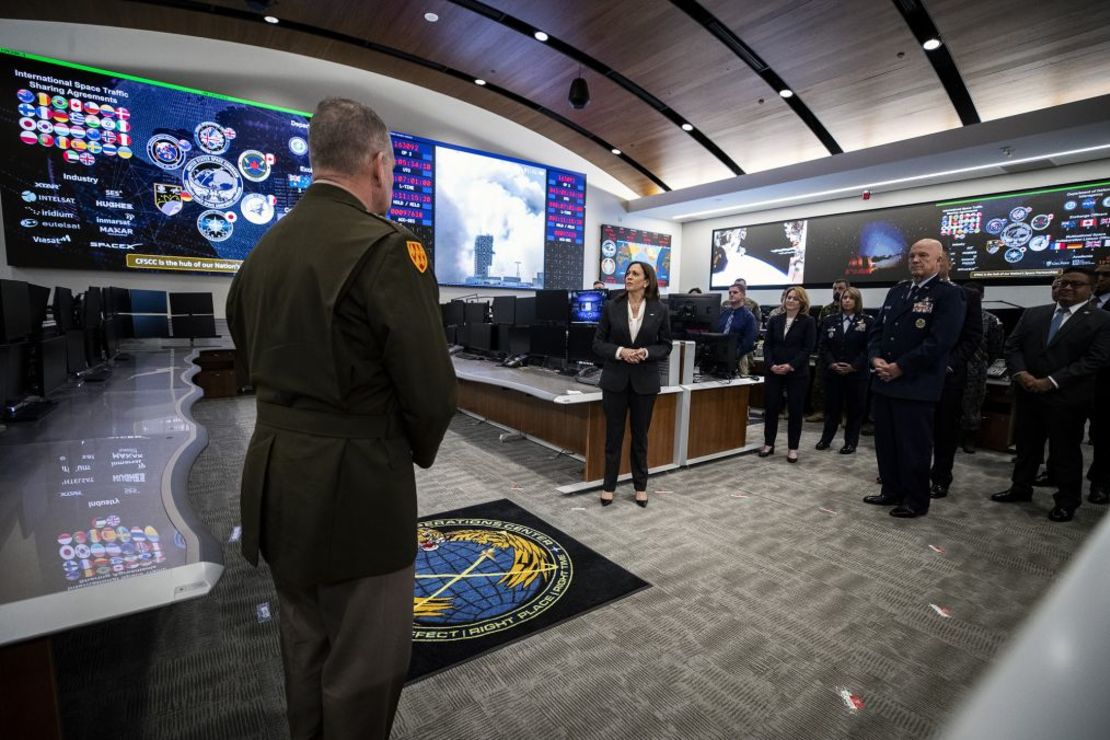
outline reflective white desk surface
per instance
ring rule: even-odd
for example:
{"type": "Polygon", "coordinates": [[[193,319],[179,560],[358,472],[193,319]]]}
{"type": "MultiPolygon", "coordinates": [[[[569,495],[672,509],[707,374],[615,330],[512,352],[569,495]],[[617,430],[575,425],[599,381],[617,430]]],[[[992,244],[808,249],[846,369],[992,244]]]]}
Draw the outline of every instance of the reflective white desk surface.
{"type": "Polygon", "coordinates": [[[0,586],[0,645],[10,643],[206,594],[223,572],[221,547],[194,515],[187,503],[188,470],[207,443],[207,434],[188,414],[193,403],[203,394],[189,379],[200,369],[190,361],[198,352],[190,349],[130,350],[105,382],[69,382],[50,397],[58,406],[36,422],[9,423],[0,437],[0,560],[7,565],[0,586]]]}
{"type": "MultiPolygon", "coordinates": [[[[537,398],[559,404],[573,404],[600,401],[602,396],[601,390],[596,386],[577,382],[573,376],[559,374],[553,371],[535,367],[507,368],[494,361],[472,360],[454,357],[453,361],[458,379],[510,388],[537,398]]],[[[660,392],[665,394],[682,392],[681,386],[664,386],[660,392]]]]}

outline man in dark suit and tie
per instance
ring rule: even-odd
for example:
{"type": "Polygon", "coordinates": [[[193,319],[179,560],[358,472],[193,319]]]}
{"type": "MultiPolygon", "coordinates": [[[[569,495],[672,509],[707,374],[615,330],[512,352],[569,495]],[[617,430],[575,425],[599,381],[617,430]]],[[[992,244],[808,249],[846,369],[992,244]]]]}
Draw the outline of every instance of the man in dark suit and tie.
{"type": "Polygon", "coordinates": [[[909,257],[910,279],[890,288],[879,315],[870,332],[868,354],[874,373],[872,380],[872,412],[875,428],[875,447],[882,487],[881,494],[864,497],[864,503],[895,506],[890,515],[901,518],[911,518],[927,514],[930,501],[930,465],[933,442],[934,407],[943,390],[949,352],[957,341],[966,312],[962,290],[938,277],[943,247],[936,239],[923,239],[911,245],[909,257]]]}
{"type": "MultiPolygon", "coordinates": [[[[968,364],[978,349],[982,338],[983,328],[980,292],[962,287],[965,303],[965,318],[957,341],[950,353],[946,368],[945,380],[941,398],[937,403],[934,422],[934,440],[933,463],[930,475],[932,483],[930,494],[933,499],[946,497],[953,478],[952,474],[956,450],[959,445],[960,429],[964,393],[968,378],[968,364]]],[[[949,283],[950,257],[946,254],[941,257],[939,278],[949,283]]]]}
{"type": "MultiPolygon", "coordinates": [[[[1100,370],[1096,383],[1096,390],[1094,404],[1090,414],[1090,438],[1093,448],[1093,459],[1086,476],[1091,485],[1087,501],[1097,504],[1110,504],[1110,368],[1100,370]]],[[[1095,268],[1097,280],[1091,302],[1102,310],[1110,312],[1110,261],[1095,268]]]]}
{"type": "Polygon", "coordinates": [[[1014,385],[1017,458],[1009,490],[990,496],[993,500],[1006,503],[1032,500],[1034,481],[1047,438],[1053,478],[1059,489],[1055,495],[1055,505],[1048,515],[1049,520],[1060,522],[1070,521],[1081,502],[1082,474],[1082,444],[1085,418],[1095,398],[1097,373],[1110,365],[1110,312],[1100,310],[1090,302],[1095,274],[1088,268],[1069,268],[1053,281],[1052,288],[1053,304],[1030,308],[1025,311],[1006,342],[1006,360],[1014,385]]]}

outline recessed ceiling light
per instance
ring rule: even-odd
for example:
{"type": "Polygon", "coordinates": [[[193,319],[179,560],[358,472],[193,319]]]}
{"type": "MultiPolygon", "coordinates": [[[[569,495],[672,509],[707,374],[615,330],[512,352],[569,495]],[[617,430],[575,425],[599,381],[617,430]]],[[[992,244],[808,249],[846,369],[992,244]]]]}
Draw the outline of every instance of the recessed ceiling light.
{"type": "Polygon", "coordinates": [[[424,14],[424,19],[429,22],[433,23],[439,21],[439,15],[433,12],[428,12],[424,14]]]}
{"type": "Polygon", "coordinates": [[[686,131],[688,132],[693,131],[694,128],[692,124],[687,123],[683,123],[681,126],[682,130],[686,131]]]}
{"type": "Polygon", "coordinates": [[[487,84],[485,80],[480,78],[476,78],[474,81],[475,84],[480,86],[484,86],[487,84]]]}
{"type": "Polygon", "coordinates": [[[279,20],[276,16],[268,15],[264,17],[265,22],[272,24],[278,24],[279,20]]]}
{"type": "Polygon", "coordinates": [[[782,98],[787,99],[793,97],[794,94],[792,90],[786,88],[779,91],[779,94],[782,98]]]}
{"type": "Polygon", "coordinates": [[[928,51],[935,50],[941,46],[941,41],[936,38],[931,38],[923,42],[923,48],[928,51]]]}
{"type": "Polygon", "coordinates": [[[618,156],[622,154],[622,151],[618,148],[612,148],[611,151],[614,155],[618,155],[618,156]]]}
{"type": "Polygon", "coordinates": [[[542,31],[538,30],[534,32],[534,36],[538,41],[545,42],[549,39],[549,35],[542,31]]]}

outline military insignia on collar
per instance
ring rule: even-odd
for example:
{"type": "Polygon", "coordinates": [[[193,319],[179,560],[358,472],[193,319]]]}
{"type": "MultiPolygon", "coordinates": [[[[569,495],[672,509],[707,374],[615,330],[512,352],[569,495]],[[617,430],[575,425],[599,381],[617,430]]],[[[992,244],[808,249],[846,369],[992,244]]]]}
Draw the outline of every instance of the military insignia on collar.
{"type": "Polygon", "coordinates": [[[406,242],[408,252],[410,259],[416,268],[420,273],[424,273],[428,267],[428,258],[423,246],[420,241],[410,241],[406,242]]]}

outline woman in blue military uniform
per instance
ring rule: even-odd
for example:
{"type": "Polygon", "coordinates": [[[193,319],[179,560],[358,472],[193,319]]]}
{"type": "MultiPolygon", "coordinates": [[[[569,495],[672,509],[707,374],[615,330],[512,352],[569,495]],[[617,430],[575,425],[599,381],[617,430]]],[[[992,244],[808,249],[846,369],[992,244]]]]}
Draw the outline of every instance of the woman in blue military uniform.
{"type": "Polygon", "coordinates": [[[847,414],[843,446],[838,452],[851,455],[856,450],[864,411],[868,378],[867,355],[868,335],[873,320],[863,312],[862,294],[858,289],[849,287],[840,295],[840,312],[826,317],[819,331],[818,362],[825,385],[826,409],[823,433],[815,449],[822,450],[828,449],[836,435],[842,413],[847,414]]]}

